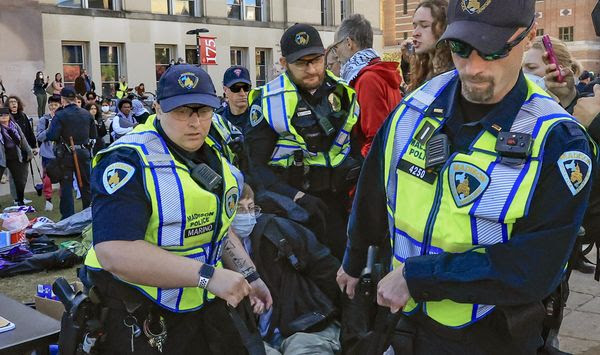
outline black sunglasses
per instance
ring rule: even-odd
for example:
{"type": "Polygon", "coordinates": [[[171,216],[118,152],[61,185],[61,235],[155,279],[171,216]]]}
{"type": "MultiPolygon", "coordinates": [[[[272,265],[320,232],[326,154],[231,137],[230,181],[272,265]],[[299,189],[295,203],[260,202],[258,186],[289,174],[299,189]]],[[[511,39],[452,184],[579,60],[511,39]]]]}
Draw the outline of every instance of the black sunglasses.
{"type": "Polygon", "coordinates": [[[234,93],[239,93],[242,89],[247,93],[250,91],[251,87],[252,86],[245,84],[241,84],[243,85],[235,85],[230,88],[230,90],[234,93]]]}
{"type": "Polygon", "coordinates": [[[487,61],[492,61],[507,57],[512,49],[516,46],[526,37],[533,27],[535,21],[532,21],[528,28],[524,31],[518,36],[513,41],[506,43],[502,49],[496,52],[488,54],[485,54],[468,44],[464,42],[456,40],[447,40],[451,52],[457,55],[462,58],[469,58],[473,50],[476,50],[480,57],[487,61]]]}

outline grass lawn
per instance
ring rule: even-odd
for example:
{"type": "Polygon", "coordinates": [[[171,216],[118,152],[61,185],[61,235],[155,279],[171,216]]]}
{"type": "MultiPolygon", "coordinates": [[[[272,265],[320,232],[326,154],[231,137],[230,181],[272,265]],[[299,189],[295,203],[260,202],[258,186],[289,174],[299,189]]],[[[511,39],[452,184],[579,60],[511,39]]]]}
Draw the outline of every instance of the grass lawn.
{"type": "MultiPolygon", "coordinates": [[[[73,268],[19,275],[12,277],[0,279],[0,292],[20,302],[32,302],[37,289],[37,284],[50,284],[58,277],[64,277],[70,282],[77,280],[76,273],[76,268],[80,265],[77,265],[73,268]]],[[[56,222],[60,220],[58,188],[55,188],[52,200],[54,207],[53,211],[44,212],[45,202],[44,196],[40,197],[34,192],[24,194],[26,198],[32,200],[31,205],[35,207],[37,213],[28,213],[27,215],[30,220],[39,216],[44,216],[49,218],[56,222]]],[[[10,195],[0,196],[0,205],[2,208],[13,205],[13,201],[10,195]]],[[[81,200],[75,200],[75,212],[81,211],[81,200]]],[[[58,245],[63,241],[72,240],[71,238],[54,238],[55,243],[58,245]]]]}

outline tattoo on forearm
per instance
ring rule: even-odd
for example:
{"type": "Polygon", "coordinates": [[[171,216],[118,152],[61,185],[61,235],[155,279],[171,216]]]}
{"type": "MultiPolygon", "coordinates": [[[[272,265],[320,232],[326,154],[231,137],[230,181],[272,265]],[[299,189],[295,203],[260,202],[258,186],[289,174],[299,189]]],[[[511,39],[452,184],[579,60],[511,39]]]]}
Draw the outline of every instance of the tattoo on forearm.
{"type": "Polygon", "coordinates": [[[243,255],[242,256],[238,255],[240,253],[240,249],[236,245],[230,238],[226,238],[224,249],[225,255],[224,259],[229,259],[233,265],[229,265],[235,267],[237,271],[246,277],[255,271],[254,267],[249,261],[247,256],[243,255]]]}

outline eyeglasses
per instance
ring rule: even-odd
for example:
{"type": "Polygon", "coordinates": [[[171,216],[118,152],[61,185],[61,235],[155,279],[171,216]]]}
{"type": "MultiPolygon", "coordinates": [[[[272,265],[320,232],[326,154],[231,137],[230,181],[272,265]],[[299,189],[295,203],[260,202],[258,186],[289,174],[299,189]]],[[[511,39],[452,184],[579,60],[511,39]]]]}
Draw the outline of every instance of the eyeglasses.
{"type": "Polygon", "coordinates": [[[456,40],[447,40],[451,52],[457,55],[462,58],[468,58],[475,49],[481,58],[487,61],[492,61],[507,57],[512,49],[520,43],[527,35],[533,27],[535,21],[532,21],[528,28],[524,31],[512,41],[505,44],[503,48],[495,53],[485,54],[468,44],[464,42],[456,40]]]}
{"type": "Polygon", "coordinates": [[[240,214],[244,214],[246,213],[254,216],[255,217],[259,217],[261,213],[261,207],[260,207],[256,205],[252,207],[248,208],[245,207],[241,205],[238,205],[237,209],[237,213],[240,214]]]}
{"type": "Polygon", "coordinates": [[[243,85],[235,85],[229,88],[234,93],[238,93],[242,90],[247,93],[250,91],[251,87],[252,86],[245,84],[241,84],[243,85]]]}
{"type": "Polygon", "coordinates": [[[323,64],[324,62],[324,54],[322,54],[310,60],[299,60],[291,64],[298,67],[307,67],[311,64],[315,65],[318,64],[323,64]]]}
{"type": "Polygon", "coordinates": [[[193,114],[195,113],[199,116],[197,117],[201,117],[204,115],[212,114],[213,110],[214,111],[211,107],[202,105],[203,106],[193,106],[185,105],[177,108],[172,111],[173,112],[188,118],[192,118],[193,114]]]}

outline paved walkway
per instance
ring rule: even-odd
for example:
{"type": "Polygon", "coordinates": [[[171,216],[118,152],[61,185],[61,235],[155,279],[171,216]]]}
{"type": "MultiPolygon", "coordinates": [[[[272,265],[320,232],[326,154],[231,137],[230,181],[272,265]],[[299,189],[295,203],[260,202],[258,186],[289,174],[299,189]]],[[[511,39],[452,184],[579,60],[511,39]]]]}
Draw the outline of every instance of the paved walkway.
{"type": "MultiPolygon", "coordinates": [[[[593,275],[583,274],[577,271],[573,271],[570,281],[570,293],[559,337],[560,343],[560,350],[575,354],[596,355],[600,354],[600,283],[593,280],[593,275]]],[[[588,259],[595,261],[595,251],[589,255],[588,259]]]]}

